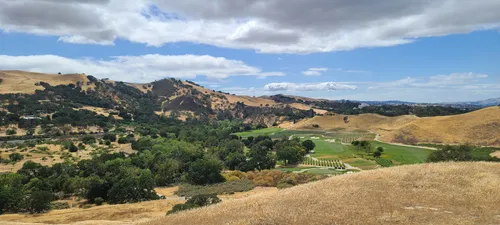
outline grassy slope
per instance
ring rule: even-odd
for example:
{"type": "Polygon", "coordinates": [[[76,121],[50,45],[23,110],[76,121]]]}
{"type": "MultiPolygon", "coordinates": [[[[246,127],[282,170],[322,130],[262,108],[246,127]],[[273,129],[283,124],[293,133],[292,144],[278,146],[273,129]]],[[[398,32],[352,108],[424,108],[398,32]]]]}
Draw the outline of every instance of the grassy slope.
{"type": "Polygon", "coordinates": [[[347,130],[366,129],[381,135],[381,139],[387,142],[392,142],[396,136],[401,134],[405,137],[415,137],[419,142],[430,143],[440,143],[459,144],[470,143],[476,145],[483,145],[500,146],[500,114],[500,107],[490,107],[484,109],[465,114],[450,116],[446,116],[419,118],[415,116],[408,116],[388,117],[372,114],[365,114],[353,116],[349,116],[349,123],[344,123],[342,115],[330,116],[320,116],[302,121],[288,128],[291,129],[309,129],[318,130],[312,128],[312,124],[320,124],[320,130],[329,130],[342,128],[347,130]]]}
{"type": "Polygon", "coordinates": [[[500,185],[500,163],[481,163],[447,163],[414,165],[388,168],[340,176],[283,190],[277,193],[255,195],[244,199],[229,201],[205,208],[180,213],[145,223],[149,225],[162,224],[345,224],[494,224],[500,223],[498,203],[500,199],[500,193],[497,189],[500,185]]]}

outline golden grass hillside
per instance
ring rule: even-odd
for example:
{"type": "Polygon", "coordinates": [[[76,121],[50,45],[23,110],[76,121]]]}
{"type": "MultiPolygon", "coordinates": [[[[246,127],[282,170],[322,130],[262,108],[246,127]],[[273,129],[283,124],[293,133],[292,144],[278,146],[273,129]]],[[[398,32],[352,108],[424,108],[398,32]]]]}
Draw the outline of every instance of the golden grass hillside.
{"type": "Polygon", "coordinates": [[[332,130],[340,128],[351,130],[359,129],[372,131],[381,135],[381,140],[388,142],[398,142],[398,136],[405,138],[414,138],[416,142],[433,143],[462,144],[468,143],[476,145],[491,146],[500,146],[500,107],[491,107],[464,114],[458,115],[419,118],[415,116],[406,116],[388,117],[372,114],[366,114],[349,116],[349,122],[344,124],[343,115],[327,116],[320,116],[300,122],[287,129],[313,129],[312,125],[315,124],[321,125],[319,129],[328,130],[332,130]]]}
{"type": "Polygon", "coordinates": [[[86,89],[88,87],[94,87],[86,85],[89,80],[87,79],[86,75],[82,74],[70,74],[66,75],[50,74],[36,73],[32,72],[18,71],[0,71],[0,78],[2,81],[0,84],[0,94],[15,93],[22,93],[31,94],[35,93],[35,90],[43,90],[43,87],[35,85],[36,83],[43,82],[48,83],[54,86],[57,85],[66,85],[72,83],[74,84],[79,81],[83,83],[82,89],[86,89]]]}
{"type": "Polygon", "coordinates": [[[238,200],[224,202],[208,207],[180,213],[160,218],[144,223],[144,225],[193,224],[236,224],[240,225],[247,224],[398,224],[461,224],[465,225],[476,224],[500,224],[500,190],[500,163],[471,162],[456,163],[425,164],[395,167],[339,176],[283,190],[276,193],[265,193],[238,200]]]}

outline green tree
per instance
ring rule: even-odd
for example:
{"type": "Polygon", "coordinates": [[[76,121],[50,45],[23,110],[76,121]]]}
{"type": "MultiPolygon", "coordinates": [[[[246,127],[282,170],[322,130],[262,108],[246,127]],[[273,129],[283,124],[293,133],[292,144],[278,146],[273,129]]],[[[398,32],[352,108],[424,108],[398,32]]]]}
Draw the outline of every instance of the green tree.
{"type": "Polygon", "coordinates": [[[34,191],[29,195],[25,201],[25,206],[28,211],[34,213],[39,213],[50,210],[50,202],[52,201],[53,197],[52,193],[48,191],[34,191]]]}
{"type": "Polygon", "coordinates": [[[316,147],[315,143],[311,140],[306,140],[302,142],[302,146],[305,148],[306,153],[308,153],[316,147]]]}
{"type": "Polygon", "coordinates": [[[189,183],[197,185],[203,185],[216,183],[223,182],[224,178],[221,174],[223,167],[222,163],[218,160],[213,158],[206,157],[196,161],[192,163],[187,173],[186,179],[189,183]]]}
{"type": "Polygon", "coordinates": [[[113,183],[107,194],[109,203],[114,204],[131,203],[150,200],[158,199],[158,196],[154,190],[155,184],[153,176],[150,170],[139,169],[132,167],[121,167],[120,172],[113,183]]]}
{"type": "Polygon", "coordinates": [[[297,141],[293,140],[284,140],[278,143],[277,143],[275,147],[277,159],[279,160],[283,160],[285,164],[291,163],[294,164],[299,162],[302,161],[306,151],[305,150],[303,146],[297,141]]]}
{"type": "Polygon", "coordinates": [[[245,163],[246,165],[247,160],[246,156],[242,153],[230,153],[226,158],[225,162],[224,160],[225,167],[231,170],[240,170],[245,168],[245,163]]]}
{"type": "Polygon", "coordinates": [[[248,157],[250,158],[246,164],[244,170],[248,171],[249,170],[255,170],[253,169],[261,170],[270,169],[275,167],[276,163],[276,159],[272,152],[272,144],[273,144],[271,140],[264,140],[259,142],[258,142],[251,147],[248,153],[248,157]]]}

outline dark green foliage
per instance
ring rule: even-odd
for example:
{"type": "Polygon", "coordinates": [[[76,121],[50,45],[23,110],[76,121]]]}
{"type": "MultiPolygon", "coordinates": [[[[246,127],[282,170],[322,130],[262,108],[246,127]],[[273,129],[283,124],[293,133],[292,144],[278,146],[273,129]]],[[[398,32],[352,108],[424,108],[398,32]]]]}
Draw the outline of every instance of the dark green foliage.
{"type": "Polygon", "coordinates": [[[190,198],[188,200],[186,203],[187,204],[198,205],[196,206],[202,207],[218,203],[222,201],[216,196],[218,195],[215,194],[206,194],[202,195],[197,195],[190,198]]]}
{"type": "Polygon", "coordinates": [[[216,194],[216,195],[225,194],[232,194],[236,192],[245,192],[253,189],[254,187],[252,181],[246,179],[237,180],[210,185],[205,185],[205,186],[185,184],[181,185],[175,195],[190,197],[197,195],[216,194]]]}
{"type": "Polygon", "coordinates": [[[7,129],[6,131],[6,135],[13,135],[17,134],[17,131],[14,129],[7,129]]]}
{"type": "Polygon", "coordinates": [[[94,199],[94,203],[97,205],[102,205],[104,201],[105,200],[101,197],[98,197],[94,199]]]}
{"type": "Polygon", "coordinates": [[[305,148],[306,152],[307,153],[308,153],[316,147],[315,143],[311,140],[306,140],[302,142],[302,146],[305,148]]]}
{"type": "Polygon", "coordinates": [[[70,207],[70,206],[68,202],[54,202],[50,203],[50,209],[54,210],[69,209],[70,207]]]}
{"type": "Polygon", "coordinates": [[[155,193],[154,188],[155,185],[153,176],[149,170],[143,170],[135,168],[123,168],[123,166],[115,179],[116,180],[113,185],[108,192],[108,202],[112,204],[130,203],[157,199],[160,197],[155,193]]]}
{"type": "Polygon", "coordinates": [[[68,149],[70,153],[71,152],[77,152],[78,151],[78,147],[76,146],[72,143],[71,144],[68,149]]]}
{"type": "Polygon", "coordinates": [[[109,140],[111,142],[115,142],[117,140],[116,135],[117,134],[112,134],[108,133],[104,135],[103,138],[105,140],[109,140]]]}
{"type": "Polygon", "coordinates": [[[201,185],[217,183],[224,181],[224,177],[220,174],[223,168],[222,162],[218,160],[211,158],[205,157],[207,158],[200,159],[192,163],[188,171],[186,179],[189,183],[197,185],[201,185]]]}
{"type": "MultiPolygon", "coordinates": [[[[265,139],[252,145],[248,153],[249,159],[242,170],[245,171],[256,170],[254,169],[261,170],[270,169],[275,167],[276,163],[276,159],[272,152],[273,142],[269,139],[265,139]]],[[[259,137],[258,137],[253,141],[258,141],[259,137]]]]}
{"type": "Polygon", "coordinates": [[[181,211],[188,210],[196,208],[199,208],[195,205],[187,204],[176,204],[171,210],[167,212],[167,216],[168,215],[181,211]]]}
{"type": "Polygon", "coordinates": [[[289,163],[294,164],[295,164],[303,160],[303,158],[306,153],[305,148],[301,145],[300,140],[301,139],[293,139],[291,140],[286,139],[279,141],[274,147],[274,148],[276,152],[277,159],[280,160],[284,161],[285,165],[289,163]]]}
{"type": "Polygon", "coordinates": [[[96,138],[94,136],[88,135],[86,137],[85,135],[82,139],[82,142],[86,144],[92,144],[96,143],[96,138]]]}
{"type": "Polygon", "coordinates": [[[118,141],[119,144],[123,144],[130,143],[130,138],[127,136],[123,136],[119,138],[118,141]]]}
{"type": "Polygon", "coordinates": [[[24,156],[19,153],[12,153],[8,155],[10,156],[9,157],[10,161],[15,163],[16,162],[20,161],[24,159],[24,156]]]}
{"type": "Polygon", "coordinates": [[[204,195],[198,195],[194,196],[188,200],[185,204],[178,204],[173,207],[173,209],[167,212],[167,215],[181,211],[185,210],[189,210],[192,209],[206,206],[218,203],[222,201],[214,194],[208,194],[204,195]]]}
{"type": "Polygon", "coordinates": [[[29,212],[36,213],[40,213],[49,210],[51,205],[50,204],[53,198],[52,193],[48,191],[34,191],[29,195],[25,201],[25,207],[29,212]]]}
{"type": "Polygon", "coordinates": [[[365,140],[361,141],[353,141],[351,144],[357,148],[359,150],[363,150],[367,153],[368,153],[372,152],[372,148],[373,148],[370,142],[365,140]]]}
{"type": "Polygon", "coordinates": [[[433,152],[428,156],[427,161],[428,162],[452,161],[474,161],[473,157],[472,156],[473,147],[471,146],[464,145],[458,146],[450,146],[448,145],[443,147],[438,150],[433,152]]]}

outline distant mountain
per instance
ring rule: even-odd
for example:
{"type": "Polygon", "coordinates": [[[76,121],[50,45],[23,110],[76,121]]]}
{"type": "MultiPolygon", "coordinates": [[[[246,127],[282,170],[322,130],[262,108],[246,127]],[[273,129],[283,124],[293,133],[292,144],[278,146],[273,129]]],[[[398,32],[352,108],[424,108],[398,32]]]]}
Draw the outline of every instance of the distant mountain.
{"type": "Polygon", "coordinates": [[[492,106],[496,106],[500,105],[500,98],[491,98],[489,99],[488,99],[480,101],[459,102],[447,103],[443,103],[441,104],[450,105],[459,105],[468,106],[466,105],[475,106],[485,107],[492,106]]]}

